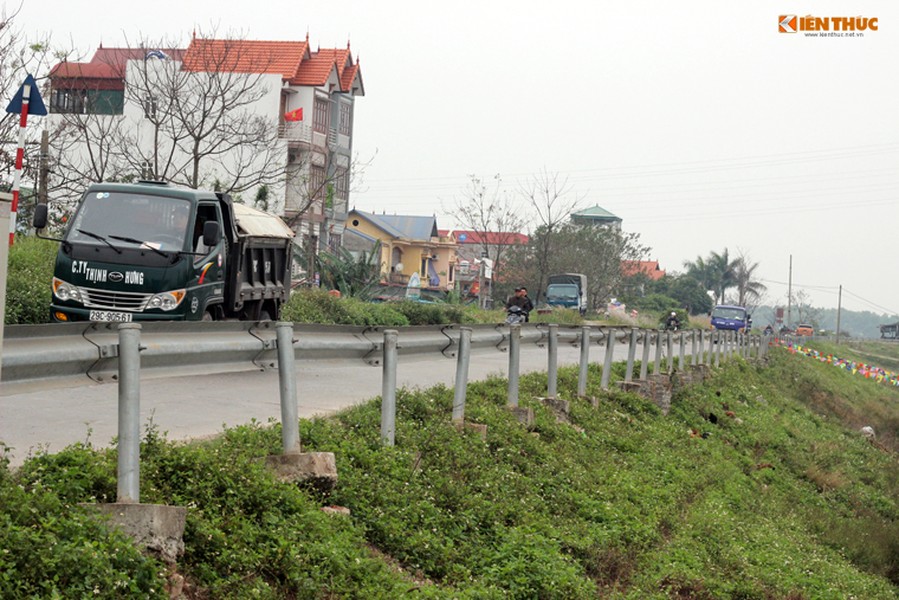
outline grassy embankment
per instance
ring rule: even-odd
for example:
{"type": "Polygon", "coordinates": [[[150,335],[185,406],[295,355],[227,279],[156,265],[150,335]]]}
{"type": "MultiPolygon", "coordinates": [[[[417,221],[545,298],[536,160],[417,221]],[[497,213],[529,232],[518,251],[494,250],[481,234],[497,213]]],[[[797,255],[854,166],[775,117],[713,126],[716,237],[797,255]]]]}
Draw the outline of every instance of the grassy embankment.
{"type": "MultiPolygon", "coordinates": [[[[274,480],[258,459],[280,451],[280,427],[255,423],[226,431],[219,439],[188,445],[171,444],[150,427],[142,448],[142,501],[188,506],[186,550],[176,570],[187,579],[186,594],[196,598],[631,598],[886,599],[899,597],[899,473],[894,441],[898,391],[809,359],[776,350],[765,368],[734,359],[705,384],[679,392],[667,417],[639,396],[599,391],[599,369],[592,365],[588,393],[600,399],[598,408],[574,397],[578,372],[560,368],[560,396],[572,400],[569,419],[561,419],[534,399],[545,389],[545,376],[525,376],[521,380],[522,403],[536,410],[536,428],[528,432],[505,411],[506,381],[499,378],[469,386],[467,419],[488,425],[486,440],[450,426],[452,391],[444,388],[399,393],[397,447],[384,449],[379,442],[379,404],[376,400],[332,418],[301,423],[305,449],[335,452],[341,479],[327,498],[274,480]],[[840,418],[865,416],[876,408],[881,413],[879,447],[867,441],[840,418]],[[320,508],[331,503],[351,508],[352,517],[324,514],[320,508]]],[[[0,597],[164,597],[165,566],[133,549],[121,535],[105,533],[76,503],[115,500],[115,453],[81,444],[54,455],[35,455],[16,473],[0,468],[0,597]]]]}

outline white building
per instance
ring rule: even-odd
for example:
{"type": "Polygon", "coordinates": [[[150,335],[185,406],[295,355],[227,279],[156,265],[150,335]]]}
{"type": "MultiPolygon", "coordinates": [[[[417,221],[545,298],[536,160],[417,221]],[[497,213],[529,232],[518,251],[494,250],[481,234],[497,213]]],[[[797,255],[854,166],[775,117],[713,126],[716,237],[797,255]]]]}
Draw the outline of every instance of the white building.
{"type": "Polygon", "coordinates": [[[249,205],[256,202],[263,187],[267,193],[264,208],[281,215],[314,247],[339,245],[348,209],[351,173],[353,119],[355,98],[364,95],[360,66],[349,49],[311,49],[308,38],[303,41],[273,41],[193,39],[187,49],[99,48],[89,63],[59,63],[50,71],[50,128],[68,131],[69,145],[57,153],[68,158],[57,169],[86,186],[90,181],[156,178],[198,187],[221,187],[249,205]]]}

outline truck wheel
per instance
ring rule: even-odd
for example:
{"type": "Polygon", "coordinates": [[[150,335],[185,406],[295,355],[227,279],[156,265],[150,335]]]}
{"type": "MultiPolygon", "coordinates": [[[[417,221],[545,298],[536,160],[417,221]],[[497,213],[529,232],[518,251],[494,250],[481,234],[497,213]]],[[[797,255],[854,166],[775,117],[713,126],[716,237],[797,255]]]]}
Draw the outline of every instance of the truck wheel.
{"type": "Polygon", "coordinates": [[[211,309],[210,309],[204,312],[202,319],[203,322],[211,322],[215,320],[214,314],[213,313],[211,309]]]}
{"type": "Polygon", "coordinates": [[[272,319],[268,311],[269,310],[262,309],[264,310],[260,311],[259,318],[258,320],[261,322],[265,322],[273,320],[272,319]]]}

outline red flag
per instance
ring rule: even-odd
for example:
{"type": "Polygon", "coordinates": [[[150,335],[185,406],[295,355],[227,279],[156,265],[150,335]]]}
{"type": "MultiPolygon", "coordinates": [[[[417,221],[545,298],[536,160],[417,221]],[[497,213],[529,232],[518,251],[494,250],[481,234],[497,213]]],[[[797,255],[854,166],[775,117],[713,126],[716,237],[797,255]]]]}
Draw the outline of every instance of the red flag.
{"type": "Polygon", "coordinates": [[[295,110],[285,113],[284,117],[285,121],[291,122],[302,121],[303,119],[303,108],[301,107],[295,110]]]}

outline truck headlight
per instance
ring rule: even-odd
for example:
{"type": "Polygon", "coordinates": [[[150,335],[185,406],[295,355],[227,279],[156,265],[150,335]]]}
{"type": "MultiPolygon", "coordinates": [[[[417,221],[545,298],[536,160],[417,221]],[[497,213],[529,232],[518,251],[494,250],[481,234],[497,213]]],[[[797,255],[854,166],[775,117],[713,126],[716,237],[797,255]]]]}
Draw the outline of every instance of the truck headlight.
{"type": "Polygon", "coordinates": [[[64,281],[54,277],[52,281],[53,294],[61,301],[72,301],[80,303],[84,303],[81,292],[79,288],[64,281]]]}
{"type": "Polygon", "coordinates": [[[184,289],[180,289],[161,293],[153,295],[147,302],[146,308],[151,309],[159,309],[165,311],[169,311],[175,309],[181,302],[185,296],[186,292],[184,289]]]}

